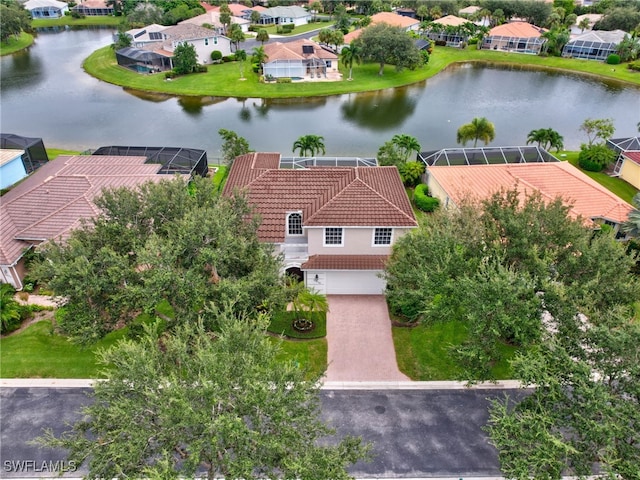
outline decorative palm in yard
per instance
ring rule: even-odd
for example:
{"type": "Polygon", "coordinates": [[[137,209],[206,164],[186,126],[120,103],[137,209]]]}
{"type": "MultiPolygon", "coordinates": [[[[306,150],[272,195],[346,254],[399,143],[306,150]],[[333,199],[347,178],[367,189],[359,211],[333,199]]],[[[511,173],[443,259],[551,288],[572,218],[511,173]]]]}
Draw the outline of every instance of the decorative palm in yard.
{"type": "Polygon", "coordinates": [[[628,219],[622,226],[622,231],[630,236],[636,237],[640,237],[640,193],[638,193],[633,197],[632,202],[636,208],[628,214],[628,219]]]}
{"type": "Polygon", "coordinates": [[[529,132],[527,139],[527,144],[533,143],[537,143],[539,147],[547,150],[551,148],[555,148],[557,152],[564,148],[563,137],[556,131],[550,128],[545,129],[536,129],[529,132]]]}
{"type": "Polygon", "coordinates": [[[303,157],[307,155],[313,157],[320,153],[325,154],[326,150],[325,151],[324,137],[318,135],[308,134],[300,137],[294,142],[293,146],[293,150],[294,154],[298,149],[300,157],[303,157]]]}
{"type": "Polygon", "coordinates": [[[358,43],[344,46],[340,54],[341,59],[343,64],[349,68],[349,75],[347,80],[350,81],[352,80],[352,76],[353,64],[355,62],[360,65],[362,58],[362,50],[358,43]]]}
{"type": "Polygon", "coordinates": [[[495,139],[495,128],[493,123],[489,121],[484,117],[475,117],[470,123],[462,125],[457,132],[457,142],[465,146],[467,142],[474,140],[474,147],[477,147],[477,140],[482,140],[486,145],[495,139]]]}
{"type": "Polygon", "coordinates": [[[293,328],[300,331],[311,331],[315,326],[313,319],[313,313],[326,313],[329,308],[326,296],[311,290],[303,288],[294,299],[292,303],[293,309],[296,315],[293,321],[293,328]]]}

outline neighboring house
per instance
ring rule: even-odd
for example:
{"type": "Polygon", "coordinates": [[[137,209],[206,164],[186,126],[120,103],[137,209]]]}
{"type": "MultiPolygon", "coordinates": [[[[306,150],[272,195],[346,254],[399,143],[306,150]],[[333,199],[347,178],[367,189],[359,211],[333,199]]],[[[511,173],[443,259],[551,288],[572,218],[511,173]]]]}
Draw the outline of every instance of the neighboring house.
{"type": "Polygon", "coordinates": [[[302,39],[284,43],[278,42],[272,42],[264,45],[264,50],[267,56],[267,62],[263,64],[263,75],[277,78],[289,78],[303,80],[310,80],[314,79],[338,81],[342,78],[338,68],[339,58],[335,53],[308,39],[302,39]]]}
{"type": "Polygon", "coordinates": [[[182,43],[187,43],[193,45],[197,55],[197,59],[200,64],[206,64],[211,63],[211,52],[218,49],[224,55],[229,55],[231,51],[231,42],[229,38],[218,34],[215,30],[188,23],[183,23],[173,26],[165,26],[154,24],[142,28],[129,30],[125,33],[132,39],[131,46],[116,51],[117,64],[140,73],[149,73],[173,69],[172,59],[175,48],[182,43]]]}
{"type": "Polygon", "coordinates": [[[224,196],[237,191],[245,192],[249,201],[261,219],[258,235],[261,241],[275,245],[275,254],[283,254],[283,270],[304,280],[306,286],[324,294],[382,294],[386,285],[381,275],[394,241],[418,225],[396,167],[360,166],[368,163],[352,159],[348,160],[334,159],[334,165],[347,164],[352,166],[318,167],[323,159],[298,159],[297,168],[281,168],[285,161],[278,153],[251,153],[235,158],[223,191],[224,196]]]}
{"type": "Polygon", "coordinates": [[[66,15],[64,13],[69,11],[68,5],[67,3],[55,0],[29,0],[23,4],[25,9],[29,11],[33,19],[48,18],[60,18],[66,15]]]}
{"type": "Polygon", "coordinates": [[[312,18],[312,14],[307,10],[299,6],[279,6],[270,8],[262,10],[258,10],[260,14],[260,24],[269,25],[273,24],[278,25],[292,24],[296,26],[308,24],[312,18]]]}
{"type": "MultiPolygon", "coordinates": [[[[203,14],[179,22],[179,24],[191,24],[199,26],[209,25],[218,35],[224,35],[225,31],[225,26],[220,21],[220,15],[219,10],[210,10],[203,14]]],[[[231,24],[238,24],[243,32],[246,33],[249,31],[250,21],[244,18],[237,16],[231,16],[231,24]]]]}
{"type": "Polygon", "coordinates": [[[621,30],[607,31],[594,31],[592,30],[576,36],[569,41],[562,50],[562,56],[566,57],[605,61],[609,55],[616,52],[618,46],[628,33],[621,30]]]}
{"type": "Polygon", "coordinates": [[[589,21],[589,26],[585,30],[591,30],[596,22],[600,20],[605,15],[601,14],[584,14],[577,17],[575,23],[571,26],[570,31],[572,36],[584,33],[584,30],[579,26],[585,18],[589,21]]]}
{"type": "Polygon", "coordinates": [[[483,9],[479,6],[474,6],[472,5],[459,10],[458,14],[461,15],[471,16],[476,14],[483,9]]]}
{"type": "Polygon", "coordinates": [[[23,150],[22,159],[26,173],[30,174],[48,162],[49,160],[44,144],[41,138],[30,138],[8,133],[0,133],[0,148],[4,149],[23,150]]]}
{"type": "Polygon", "coordinates": [[[545,41],[541,36],[546,30],[525,22],[512,22],[495,27],[491,29],[488,36],[483,39],[482,46],[483,49],[488,49],[506,51],[516,53],[539,54],[545,41]]]}
{"type": "Polygon", "coordinates": [[[80,226],[82,220],[95,216],[99,212],[92,200],[101,193],[103,188],[134,187],[145,182],[171,178],[159,173],[163,165],[147,163],[147,156],[130,157],[104,156],[62,156],[47,163],[0,198],[0,281],[10,284],[20,290],[25,272],[23,256],[29,249],[41,243],[54,239],[59,240],[67,238],[71,230],[80,226]]]}
{"type": "MultiPolygon", "coordinates": [[[[420,28],[420,20],[390,12],[380,12],[371,16],[371,21],[370,25],[374,25],[384,23],[396,27],[398,27],[406,31],[418,31],[420,28]]],[[[363,30],[362,28],[351,32],[344,36],[344,44],[347,45],[360,36],[363,30]]]]}
{"type": "Polygon", "coordinates": [[[615,151],[618,155],[613,171],[614,175],[619,177],[634,186],[635,188],[640,189],[640,137],[629,137],[631,138],[613,139],[607,140],[607,146],[615,151]]]}
{"type": "Polygon", "coordinates": [[[448,15],[432,21],[432,26],[427,29],[426,33],[426,37],[437,42],[446,42],[446,46],[455,47],[460,47],[466,44],[469,37],[468,32],[465,32],[461,27],[467,24],[473,25],[469,20],[452,15],[448,15]]]}
{"type": "MultiPolygon", "coordinates": [[[[620,224],[624,223],[633,207],[567,162],[534,160],[526,163],[493,163],[481,162],[451,165],[441,162],[426,167],[427,183],[430,193],[441,200],[443,207],[456,208],[466,197],[475,200],[482,200],[501,190],[509,190],[515,188],[523,196],[538,192],[549,202],[561,196],[570,208],[569,213],[573,218],[583,218],[589,225],[608,224],[617,232],[620,224]]],[[[452,154],[457,149],[450,149],[452,154]]]]}
{"type": "Polygon", "coordinates": [[[85,16],[106,16],[114,14],[114,10],[113,6],[107,6],[106,1],[104,0],[84,0],[79,3],[71,9],[73,11],[85,16]]]}
{"type": "Polygon", "coordinates": [[[0,189],[5,189],[13,185],[28,175],[25,168],[23,160],[24,150],[18,150],[0,149],[0,189]]]}

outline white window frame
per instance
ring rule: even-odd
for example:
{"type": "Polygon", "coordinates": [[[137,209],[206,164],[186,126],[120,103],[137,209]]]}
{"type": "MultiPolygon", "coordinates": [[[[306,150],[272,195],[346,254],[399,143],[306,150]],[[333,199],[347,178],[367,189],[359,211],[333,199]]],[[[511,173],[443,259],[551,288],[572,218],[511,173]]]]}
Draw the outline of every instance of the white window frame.
{"type": "Polygon", "coordinates": [[[323,230],[323,246],[326,247],[340,247],[344,246],[344,228],[342,227],[325,227],[323,230]],[[332,230],[340,231],[340,243],[327,243],[327,235],[331,229],[332,230]]]}
{"type": "Polygon", "coordinates": [[[372,246],[375,247],[388,247],[392,245],[393,241],[394,229],[391,227],[377,227],[373,229],[372,236],[372,246]],[[376,243],[377,232],[380,230],[389,230],[389,243],[376,243]]]}
{"type": "Polygon", "coordinates": [[[304,236],[302,213],[301,211],[293,211],[295,212],[290,212],[287,214],[286,221],[286,235],[289,236],[304,236]],[[294,216],[295,215],[299,216],[300,220],[300,233],[291,233],[291,227],[290,220],[292,216],[294,216]]]}

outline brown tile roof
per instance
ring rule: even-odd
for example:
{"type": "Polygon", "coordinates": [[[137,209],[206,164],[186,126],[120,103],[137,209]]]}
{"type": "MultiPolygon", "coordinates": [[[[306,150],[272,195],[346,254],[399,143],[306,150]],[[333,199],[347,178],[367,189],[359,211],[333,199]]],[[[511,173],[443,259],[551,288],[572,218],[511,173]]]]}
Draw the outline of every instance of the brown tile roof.
{"type": "Polygon", "coordinates": [[[334,53],[326,50],[316,43],[308,39],[302,39],[284,43],[280,42],[275,42],[264,45],[264,50],[268,57],[266,62],[271,62],[277,60],[300,60],[312,58],[318,58],[324,60],[335,60],[339,57],[334,53]],[[313,54],[303,54],[303,46],[313,46],[314,51],[313,54]]]}
{"type": "Polygon", "coordinates": [[[407,29],[411,27],[420,23],[418,19],[408,17],[400,15],[390,12],[380,12],[371,16],[371,24],[375,24],[384,23],[390,25],[407,29]]]}
{"type": "Polygon", "coordinates": [[[459,17],[452,15],[447,15],[433,21],[435,23],[441,24],[447,26],[459,26],[469,22],[469,20],[459,17]]]}
{"type": "Polygon", "coordinates": [[[483,199],[502,189],[511,189],[515,187],[523,194],[530,194],[534,191],[538,191],[550,201],[560,196],[572,205],[570,214],[574,217],[580,216],[586,219],[602,218],[619,223],[626,221],[632,206],[625,202],[567,162],[551,162],[546,163],[512,164],[428,167],[428,172],[440,185],[455,204],[459,204],[463,197],[470,195],[477,198],[483,199]]]}
{"type": "Polygon", "coordinates": [[[545,30],[534,25],[524,22],[513,22],[500,25],[490,29],[489,36],[500,36],[520,38],[538,38],[545,30]]]}
{"type": "Polygon", "coordinates": [[[307,262],[302,264],[301,269],[306,270],[383,270],[388,257],[387,255],[312,255],[307,262]]]}
{"type": "Polygon", "coordinates": [[[635,163],[640,165],[640,151],[626,151],[625,153],[624,151],[624,156],[635,163]]]}
{"type": "Polygon", "coordinates": [[[19,260],[24,250],[33,241],[37,242],[58,238],[65,238],[72,229],[80,225],[81,220],[97,214],[98,210],[92,200],[106,187],[113,188],[125,186],[132,187],[148,181],[159,181],[167,176],[157,174],[162,165],[145,163],[147,157],[90,156],[61,156],[43,166],[6,194],[0,198],[0,265],[11,265],[19,260]]]}
{"type": "Polygon", "coordinates": [[[213,30],[197,25],[189,23],[182,23],[177,25],[171,26],[165,29],[162,33],[167,36],[170,42],[176,42],[213,37],[217,35],[213,30]]]}
{"type": "Polygon", "coordinates": [[[262,241],[277,243],[284,241],[286,213],[292,211],[303,211],[303,226],[382,226],[415,227],[417,223],[396,167],[323,167],[304,169],[279,169],[279,154],[268,153],[252,153],[236,158],[229,174],[223,193],[227,196],[237,189],[247,189],[249,199],[262,220],[258,233],[262,241]]]}

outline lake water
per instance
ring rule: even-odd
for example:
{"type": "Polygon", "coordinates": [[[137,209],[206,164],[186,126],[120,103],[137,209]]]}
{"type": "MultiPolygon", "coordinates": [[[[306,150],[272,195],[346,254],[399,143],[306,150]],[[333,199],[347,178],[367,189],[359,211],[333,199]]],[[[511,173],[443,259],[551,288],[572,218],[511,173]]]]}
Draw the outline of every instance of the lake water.
{"type": "Polygon", "coordinates": [[[176,97],[131,91],[96,80],[82,71],[81,62],[94,50],[110,43],[112,30],[86,29],[40,33],[30,51],[3,57],[0,61],[0,127],[2,132],[43,138],[47,146],[82,150],[107,145],[182,146],[206,149],[211,157],[218,157],[221,142],[217,132],[220,128],[232,129],[247,139],[254,150],[290,153],[293,142],[301,135],[315,134],[324,136],[328,156],[374,156],[381,145],[396,133],[415,135],[424,150],[456,147],[456,128],[477,116],[485,116],[496,125],[496,137],[492,146],[523,145],[530,130],[540,128],[552,128],[564,135],[566,148],[575,149],[587,138],[578,129],[586,118],[613,118],[617,137],[634,136],[640,116],[640,89],[581,76],[535,70],[499,68],[467,65],[451,68],[420,84],[377,92],[314,98],[277,100],[206,97],[200,98],[176,97]]]}

